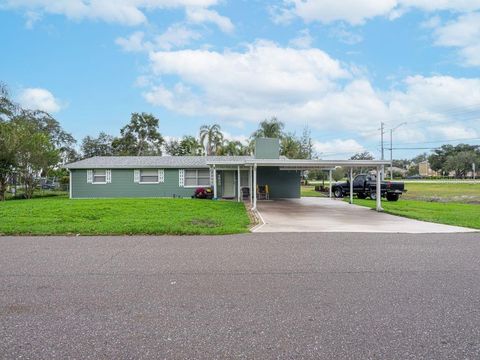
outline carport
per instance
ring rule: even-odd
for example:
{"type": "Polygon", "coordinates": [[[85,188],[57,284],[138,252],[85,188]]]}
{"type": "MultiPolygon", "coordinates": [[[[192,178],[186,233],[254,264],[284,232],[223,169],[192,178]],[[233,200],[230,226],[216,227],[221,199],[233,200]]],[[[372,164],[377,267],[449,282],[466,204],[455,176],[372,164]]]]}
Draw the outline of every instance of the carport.
{"type": "MultiPolygon", "coordinates": [[[[328,171],[330,183],[329,196],[332,197],[332,171],[337,167],[349,169],[350,187],[350,203],[353,204],[353,170],[356,168],[366,168],[375,169],[380,176],[376,176],[376,211],[382,211],[381,184],[382,174],[384,166],[390,163],[385,160],[310,160],[281,158],[269,159],[262,159],[252,158],[234,162],[221,160],[208,162],[213,174],[214,197],[216,197],[217,181],[216,171],[219,169],[236,169],[239,178],[242,170],[248,169],[249,175],[248,187],[250,188],[250,200],[252,205],[252,209],[257,210],[257,173],[260,168],[274,168],[283,171],[292,171],[319,170],[328,171]]],[[[240,189],[238,189],[238,195],[237,200],[241,202],[240,193],[240,189]]],[[[240,182],[236,185],[240,188],[240,182]]]]}

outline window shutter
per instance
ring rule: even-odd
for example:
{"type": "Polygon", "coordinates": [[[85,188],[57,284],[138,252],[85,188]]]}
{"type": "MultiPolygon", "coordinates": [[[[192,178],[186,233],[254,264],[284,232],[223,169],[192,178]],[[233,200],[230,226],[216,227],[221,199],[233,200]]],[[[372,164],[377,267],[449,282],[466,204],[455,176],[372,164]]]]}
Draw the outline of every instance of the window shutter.
{"type": "Polygon", "coordinates": [[[107,183],[111,183],[112,181],[111,175],[111,171],[112,170],[108,169],[106,171],[106,181],[107,183]]]}
{"type": "Polygon", "coordinates": [[[93,170],[87,170],[87,183],[93,183],[93,170]]]}
{"type": "Polygon", "coordinates": [[[135,183],[139,183],[140,181],[140,170],[134,170],[134,181],[135,183]]]}
{"type": "Polygon", "coordinates": [[[179,169],[179,187],[184,187],[184,181],[185,173],[184,169],[179,169]]]}
{"type": "Polygon", "coordinates": [[[158,182],[160,183],[164,183],[164,169],[158,169],[158,182]]]}

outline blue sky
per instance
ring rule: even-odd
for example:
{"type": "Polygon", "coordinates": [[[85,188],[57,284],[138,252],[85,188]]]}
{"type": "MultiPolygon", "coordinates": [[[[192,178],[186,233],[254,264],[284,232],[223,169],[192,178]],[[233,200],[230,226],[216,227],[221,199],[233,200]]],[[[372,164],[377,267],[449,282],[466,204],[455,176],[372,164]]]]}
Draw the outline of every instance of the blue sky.
{"type": "MultiPolygon", "coordinates": [[[[77,139],[103,131],[116,135],[129,118],[131,112],[151,112],[160,119],[160,130],[163,135],[174,137],[197,133],[200,124],[219,123],[230,138],[245,140],[263,119],[276,116],[286,124],[287,130],[300,134],[306,124],[311,129],[317,151],[323,158],[344,158],[358,151],[367,150],[379,156],[379,125],[382,120],[388,129],[402,123],[408,123],[395,131],[396,147],[435,147],[445,140],[455,145],[457,138],[477,145],[480,131],[480,0],[343,0],[230,1],[226,0],[74,0],[55,1],[39,0],[0,0],[0,40],[2,44],[0,80],[8,84],[15,99],[26,107],[42,108],[52,113],[77,139]]],[[[394,157],[410,157],[423,150],[398,150],[394,157]]]]}

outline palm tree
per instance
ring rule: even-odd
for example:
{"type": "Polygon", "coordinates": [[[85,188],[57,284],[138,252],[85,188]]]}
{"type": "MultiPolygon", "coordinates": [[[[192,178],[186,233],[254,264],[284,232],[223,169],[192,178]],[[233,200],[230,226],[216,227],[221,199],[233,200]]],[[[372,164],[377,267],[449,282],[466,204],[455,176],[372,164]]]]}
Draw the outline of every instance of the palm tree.
{"type": "Polygon", "coordinates": [[[228,155],[232,156],[247,155],[248,153],[248,147],[244,145],[239,141],[233,141],[225,140],[225,141],[222,146],[217,153],[219,155],[228,155]]]}
{"type": "Polygon", "coordinates": [[[221,147],[224,137],[219,124],[214,124],[210,126],[204,125],[200,127],[200,143],[205,147],[206,151],[206,155],[211,155],[215,154],[217,150],[221,147]]]}
{"type": "Polygon", "coordinates": [[[252,135],[253,138],[282,138],[283,136],[284,123],[280,121],[275,117],[273,117],[269,120],[266,119],[259,124],[259,128],[252,135]]]}

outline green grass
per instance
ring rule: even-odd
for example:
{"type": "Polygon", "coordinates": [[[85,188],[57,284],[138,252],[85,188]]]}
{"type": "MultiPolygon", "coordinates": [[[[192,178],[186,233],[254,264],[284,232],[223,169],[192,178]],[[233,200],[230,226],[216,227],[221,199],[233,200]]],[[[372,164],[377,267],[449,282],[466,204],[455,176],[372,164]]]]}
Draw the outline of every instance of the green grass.
{"type": "MultiPolygon", "coordinates": [[[[431,202],[401,199],[397,202],[382,201],[382,206],[387,213],[403,216],[409,218],[426,221],[451,225],[480,229],[480,205],[470,204],[431,202]]],[[[354,199],[354,204],[369,207],[375,209],[375,201],[367,200],[354,199]]]]}
{"type": "Polygon", "coordinates": [[[221,201],[186,199],[79,199],[71,200],[66,197],[53,197],[28,200],[5,201],[0,203],[0,235],[72,235],[76,234],[85,235],[114,235],[153,234],[157,235],[168,234],[186,235],[193,234],[205,234],[209,235],[243,233],[248,231],[249,219],[243,203],[221,201]]]}
{"type": "Polygon", "coordinates": [[[302,185],[301,188],[301,197],[324,197],[325,195],[325,193],[315,191],[315,186],[306,185],[302,185]]]}
{"type": "Polygon", "coordinates": [[[457,183],[407,183],[405,185],[407,192],[402,196],[404,199],[445,202],[472,203],[480,204],[480,183],[473,184],[457,183]]]}

